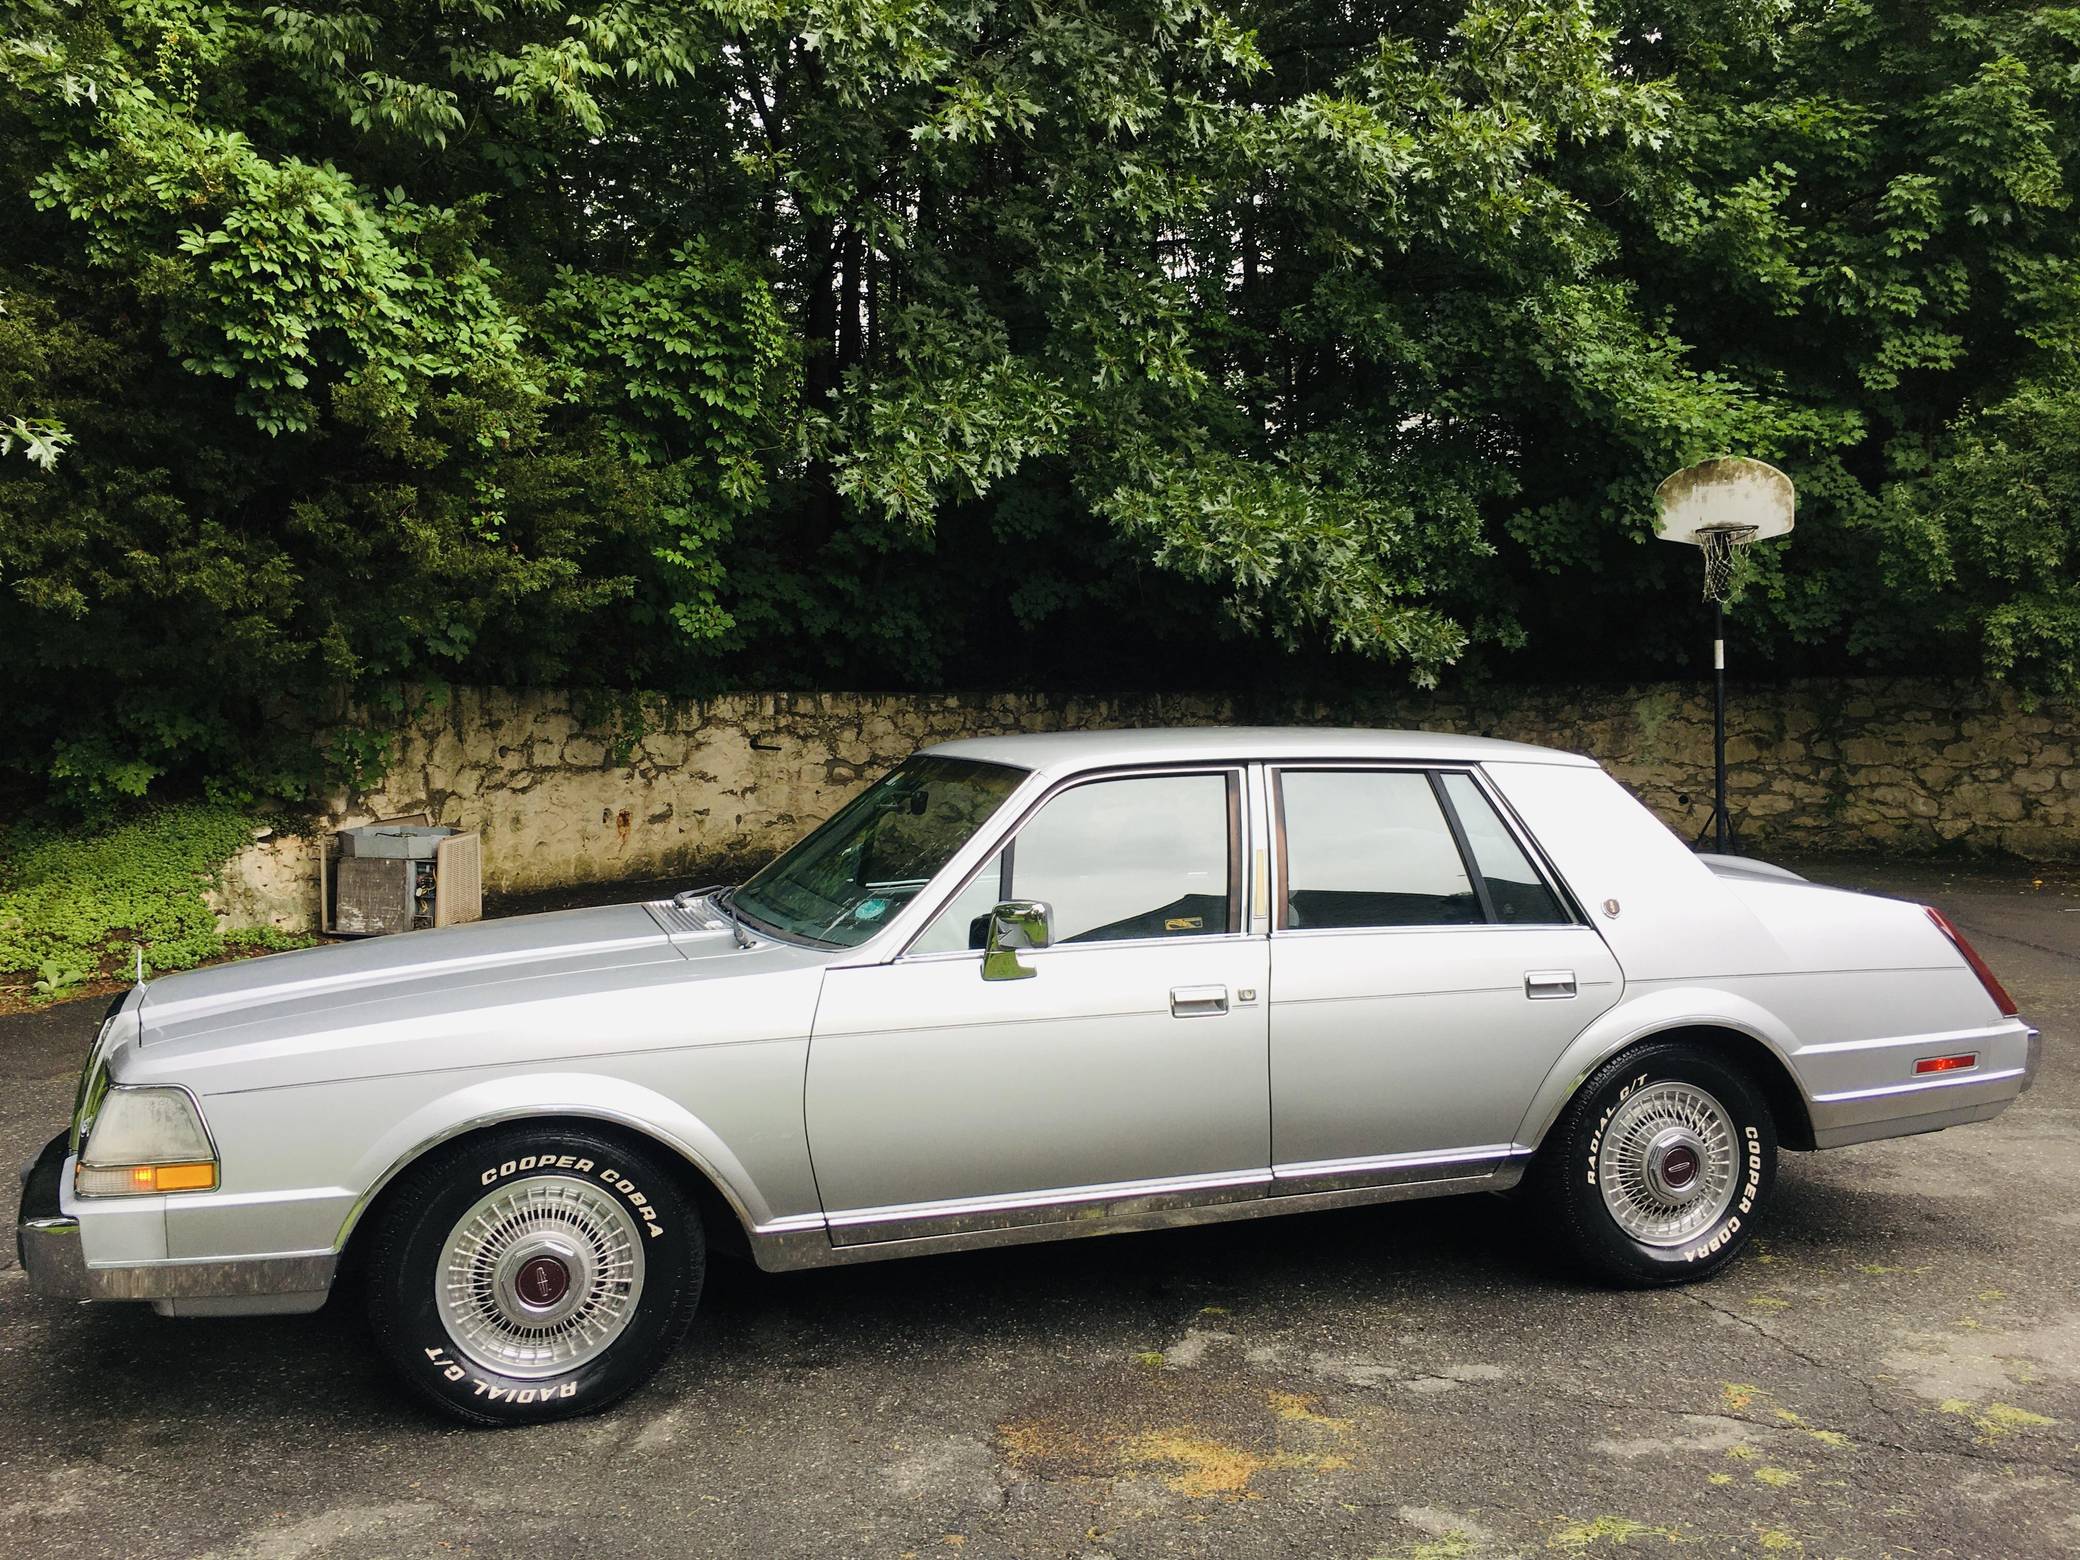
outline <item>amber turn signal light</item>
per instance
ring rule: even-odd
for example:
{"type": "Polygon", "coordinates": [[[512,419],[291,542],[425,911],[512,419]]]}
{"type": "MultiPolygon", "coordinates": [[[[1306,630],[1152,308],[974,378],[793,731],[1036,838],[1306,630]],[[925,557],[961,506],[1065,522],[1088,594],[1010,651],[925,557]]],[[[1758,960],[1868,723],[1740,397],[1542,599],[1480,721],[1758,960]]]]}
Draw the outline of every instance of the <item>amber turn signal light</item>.
{"type": "Polygon", "coordinates": [[[149,1165],[107,1166],[80,1165],[76,1170],[75,1189],[81,1196],[139,1195],[179,1191],[214,1190],[217,1184],[217,1165],[208,1161],[149,1165]]]}

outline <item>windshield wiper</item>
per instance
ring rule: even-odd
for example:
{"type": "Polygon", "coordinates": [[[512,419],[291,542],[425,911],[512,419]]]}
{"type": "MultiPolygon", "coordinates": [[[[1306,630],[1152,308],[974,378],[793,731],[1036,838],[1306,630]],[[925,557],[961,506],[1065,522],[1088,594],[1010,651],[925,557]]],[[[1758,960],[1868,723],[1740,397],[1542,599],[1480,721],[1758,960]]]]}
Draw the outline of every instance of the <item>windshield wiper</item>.
{"type": "Polygon", "coordinates": [[[729,897],[734,891],[734,885],[717,885],[681,891],[673,896],[673,904],[685,909],[700,898],[710,898],[728,919],[736,945],[745,950],[755,946],[755,941],[745,930],[729,897]]]}

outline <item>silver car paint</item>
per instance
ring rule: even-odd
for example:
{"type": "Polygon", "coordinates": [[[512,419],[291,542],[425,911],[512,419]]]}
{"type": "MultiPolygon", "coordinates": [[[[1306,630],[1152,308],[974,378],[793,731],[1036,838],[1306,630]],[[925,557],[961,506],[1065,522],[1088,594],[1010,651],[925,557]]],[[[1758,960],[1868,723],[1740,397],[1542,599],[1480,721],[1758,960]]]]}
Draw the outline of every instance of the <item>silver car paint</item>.
{"type": "Polygon", "coordinates": [[[973,739],[934,749],[1032,771],[995,819],[867,945],[839,953],[760,940],[751,951],[670,906],[632,906],[483,923],[229,965],[156,981],[111,1022],[105,1043],[118,1082],[178,1082],[196,1092],[224,1159],[220,1191],[110,1200],[60,1197],[102,1291],[227,1296],[226,1308],[268,1308],[252,1272],[298,1274],[278,1308],[300,1308],[381,1188],[428,1149],[486,1123],[572,1115],[625,1124],[685,1155],[738,1212],[761,1264],[779,1268],[1506,1184],[1596,1063],[1649,1034],[1700,1023],[1749,1035],[1789,1068],[1821,1146],[1990,1116],[2027,1086],[2030,1029],[2004,1017],[1918,906],[1711,870],[1587,759],[1518,745],[1423,733],[1214,729],[973,739]],[[1175,764],[1248,766],[1243,853],[1248,936],[1047,950],[1032,981],[982,983],[974,955],[902,956],[936,910],[1054,786],[1094,772],[1175,764]],[[1304,761],[1438,764],[1481,773],[1586,914],[1583,928],[1263,935],[1272,837],[1261,766],[1304,761]],[[1572,968],[1579,992],[1570,1002],[1519,1000],[1525,973],[1572,968]],[[1915,1057],[1977,1048],[1980,1067],[1930,1083],[1913,1078],[1915,1057]],[[1172,1015],[1172,988],[1223,986],[1227,1013],[1172,1015]],[[1290,987],[1354,1016],[1316,1025],[1281,1008],[1290,987]],[[1367,1006],[1386,1024],[1393,1043],[1368,1045],[1367,1006]],[[1390,939],[1415,952],[1381,961],[1390,939]]]}
{"type": "Polygon", "coordinates": [[[818,1183],[842,1243],[997,1197],[1075,1198],[1077,1188],[1261,1174],[1269,1163],[1264,939],[1238,936],[1061,946],[1021,956],[1038,972],[1031,980],[983,982],[977,955],[955,955],[829,972],[819,1013],[805,1109],[818,1183]],[[1214,987],[1225,993],[1226,1011],[1186,1017],[1173,1015],[1171,992],[1214,987]]]}
{"type": "Polygon", "coordinates": [[[1619,1001],[1624,984],[1617,963],[1595,932],[1585,927],[1481,926],[1280,933],[1273,941],[1271,1063],[1277,1176],[1300,1183],[1333,1174],[1347,1181],[1368,1158],[1490,1149],[1499,1161],[1518,1152],[1518,1125],[1557,1056],[1590,1021],[1619,1001]],[[1526,978],[1536,972],[1566,972],[1575,981],[1575,996],[1555,1000],[1528,1000],[1526,978]],[[1354,1099],[1387,1102],[1385,1110],[1353,1110],[1354,1099]]]}

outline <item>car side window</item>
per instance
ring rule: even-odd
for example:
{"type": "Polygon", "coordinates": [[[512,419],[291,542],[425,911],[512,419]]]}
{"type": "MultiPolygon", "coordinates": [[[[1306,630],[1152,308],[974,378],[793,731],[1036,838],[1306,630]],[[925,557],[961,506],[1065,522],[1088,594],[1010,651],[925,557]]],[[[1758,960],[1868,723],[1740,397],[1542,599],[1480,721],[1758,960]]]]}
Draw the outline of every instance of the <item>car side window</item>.
{"type": "Polygon", "coordinates": [[[981,949],[985,945],[988,914],[1006,897],[1002,891],[1003,854],[1000,850],[989,861],[948,904],[908,950],[913,954],[939,953],[981,949]]]}
{"type": "Polygon", "coordinates": [[[1282,862],[1284,926],[1294,929],[1461,925],[1483,922],[1483,908],[1427,774],[1405,771],[1290,770],[1278,775],[1284,830],[1282,862]]]}
{"type": "Polygon", "coordinates": [[[1476,871],[1480,874],[1496,921],[1505,924],[1536,925],[1566,924],[1571,920],[1553,890],[1545,883],[1473,779],[1462,772],[1443,775],[1442,784],[1464,832],[1476,871]]]}
{"type": "Polygon", "coordinates": [[[1054,943],[1213,935],[1230,932],[1234,884],[1229,777],[1223,773],[1128,777],[1084,783],[1054,796],[1021,830],[1011,846],[1013,898],[1047,901],[1052,909],[1054,943]]]}

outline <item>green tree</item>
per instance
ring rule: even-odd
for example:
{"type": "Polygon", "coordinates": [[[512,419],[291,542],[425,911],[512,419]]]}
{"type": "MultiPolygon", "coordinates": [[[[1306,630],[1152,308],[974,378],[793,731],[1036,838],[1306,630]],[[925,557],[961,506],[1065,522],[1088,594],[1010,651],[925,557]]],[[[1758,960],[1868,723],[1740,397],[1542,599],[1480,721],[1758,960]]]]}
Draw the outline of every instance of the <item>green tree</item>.
{"type": "Polygon", "coordinates": [[[1801,531],[1749,563],[1738,628],[1784,672],[1916,665],[2076,688],[2072,492],[2049,471],[2072,426],[2080,25],[2072,8],[1897,0],[1426,0],[1390,6],[1189,0],[845,0],[370,0],[322,9],[198,0],[10,0],[0,11],[0,183],[21,218],[0,236],[0,649],[21,672],[8,763],[26,784],[89,805],[175,786],[292,792],[371,753],[335,724],[343,695],[460,678],[701,689],[733,683],[1136,682],[1638,675],[1695,663],[1694,557],[1645,545],[1652,484],[1674,466],[1728,450],[1779,461],[1801,484],[1801,531]]]}

